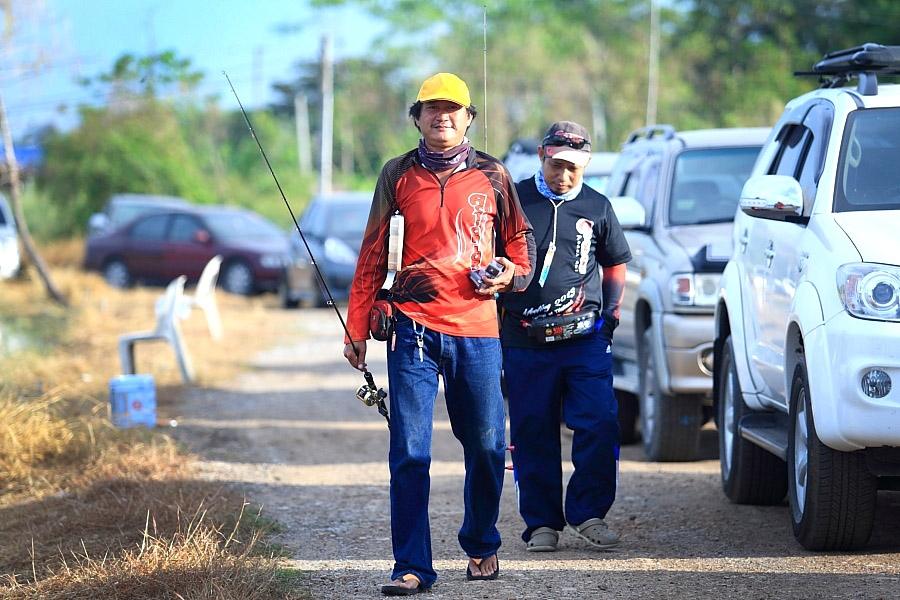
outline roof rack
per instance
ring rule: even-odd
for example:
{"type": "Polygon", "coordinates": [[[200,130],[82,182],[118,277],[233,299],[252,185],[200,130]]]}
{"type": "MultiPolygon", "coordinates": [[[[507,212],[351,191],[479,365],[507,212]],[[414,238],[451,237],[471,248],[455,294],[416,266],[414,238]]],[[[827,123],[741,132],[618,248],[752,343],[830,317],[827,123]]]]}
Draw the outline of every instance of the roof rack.
{"type": "Polygon", "coordinates": [[[878,95],[877,74],[892,75],[900,75],[900,46],[888,46],[872,43],[866,43],[860,46],[828,53],[814,65],[812,71],[801,71],[793,73],[798,76],[819,76],[822,88],[835,88],[841,86],[855,76],[859,79],[857,90],[862,95],[878,95]]]}
{"type": "Polygon", "coordinates": [[[660,136],[667,140],[672,139],[675,135],[676,131],[672,125],[662,124],[658,125],[652,125],[637,129],[629,135],[624,144],[628,144],[642,138],[649,140],[660,136]]]}

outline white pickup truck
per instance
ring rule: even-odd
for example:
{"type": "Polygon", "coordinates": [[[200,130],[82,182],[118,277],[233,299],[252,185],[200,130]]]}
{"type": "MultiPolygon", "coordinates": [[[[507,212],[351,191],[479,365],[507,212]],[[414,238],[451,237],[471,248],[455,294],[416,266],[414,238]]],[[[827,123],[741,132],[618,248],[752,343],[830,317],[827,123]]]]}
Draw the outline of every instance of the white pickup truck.
{"type": "Polygon", "coordinates": [[[877,489],[900,489],[900,390],[891,384],[900,377],[900,85],[877,85],[878,73],[900,73],[900,47],[867,45],[829,54],[812,71],[826,79],[825,87],[790,101],[759,156],[750,179],[745,183],[733,231],[734,251],[721,280],[715,320],[714,391],[719,431],[721,476],[725,494],[736,503],[777,504],[788,494],[794,534],[801,545],[810,550],[850,549],[866,545],[873,528],[877,489]],[[860,80],[857,88],[837,87],[853,76],[860,80]]]}

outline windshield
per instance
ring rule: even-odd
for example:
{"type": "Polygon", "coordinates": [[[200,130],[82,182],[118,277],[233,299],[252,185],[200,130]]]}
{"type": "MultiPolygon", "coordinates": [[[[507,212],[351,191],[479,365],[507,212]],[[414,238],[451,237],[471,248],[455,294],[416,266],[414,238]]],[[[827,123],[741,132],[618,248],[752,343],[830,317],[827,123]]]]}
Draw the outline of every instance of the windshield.
{"type": "Polygon", "coordinates": [[[605,193],[606,187],[609,177],[609,175],[598,175],[594,176],[584,176],[584,183],[598,192],[605,193]]]}
{"type": "Polygon", "coordinates": [[[210,213],[206,215],[206,222],[216,237],[229,240],[244,239],[262,239],[283,237],[284,233],[273,224],[259,216],[237,212],[233,213],[210,213]]]}
{"type": "Polygon", "coordinates": [[[733,221],[743,184],[750,175],[760,147],[754,147],[722,148],[684,151],[676,160],[672,192],[669,204],[669,220],[672,226],[733,221]]]}
{"type": "Polygon", "coordinates": [[[343,238],[351,237],[361,239],[368,220],[370,204],[367,200],[363,203],[333,203],[327,205],[328,213],[325,235],[343,238]]]}
{"type": "Polygon", "coordinates": [[[838,167],[834,203],[834,212],[900,209],[900,171],[897,167],[900,162],[900,109],[896,108],[857,110],[848,117],[838,167]]]}

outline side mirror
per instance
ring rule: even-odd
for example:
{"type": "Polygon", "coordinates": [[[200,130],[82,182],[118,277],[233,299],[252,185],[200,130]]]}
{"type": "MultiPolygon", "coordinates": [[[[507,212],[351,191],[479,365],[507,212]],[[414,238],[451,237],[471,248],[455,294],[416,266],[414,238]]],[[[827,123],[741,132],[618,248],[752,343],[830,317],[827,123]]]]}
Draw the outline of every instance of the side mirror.
{"type": "Polygon", "coordinates": [[[612,197],[610,202],[620,224],[623,229],[639,229],[645,226],[646,213],[643,206],[634,198],[626,196],[612,197]]]}
{"type": "Polygon", "coordinates": [[[210,243],[211,239],[211,235],[208,230],[201,229],[197,229],[193,235],[194,241],[200,244],[206,244],[210,243]]]}
{"type": "Polygon", "coordinates": [[[792,177],[784,175],[760,175],[752,177],[744,184],[740,199],[740,206],[742,211],[750,216],[778,220],[787,220],[792,217],[801,217],[803,210],[803,193],[799,183],[792,177]]]}
{"type": "Polygon", "coordinates": [[[88,223],[88,234],[95,234],[104,230],[109,224],[108,216],[104,213],[95,213],[90,216],[88,223]]]}

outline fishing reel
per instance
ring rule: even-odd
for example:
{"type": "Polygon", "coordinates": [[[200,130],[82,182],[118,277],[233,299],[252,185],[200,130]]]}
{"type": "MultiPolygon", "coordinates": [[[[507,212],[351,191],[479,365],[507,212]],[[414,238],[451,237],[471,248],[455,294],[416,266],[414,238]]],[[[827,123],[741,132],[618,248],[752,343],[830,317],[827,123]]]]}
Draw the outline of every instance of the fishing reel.
{"type": "Polygon", "coordinates": [[[358,389],[356,393],[356,397],[367,406],[374,406],[383,402],[387,395],[383,388],[377,388],[371,387],[367,384],[363,384],[358,389]]]}
{"type": "Polygon", "coordinates": [[[385,400],[388,395],[383,388],[380,388],[375,385],[373,376],[367,369],[364,373],[366,383],[357,389],[356,396],[361,402],[367,406],[375,406],[380,413],[385,419],[390,429],[390,420],[387,406],[385,400]]]}

